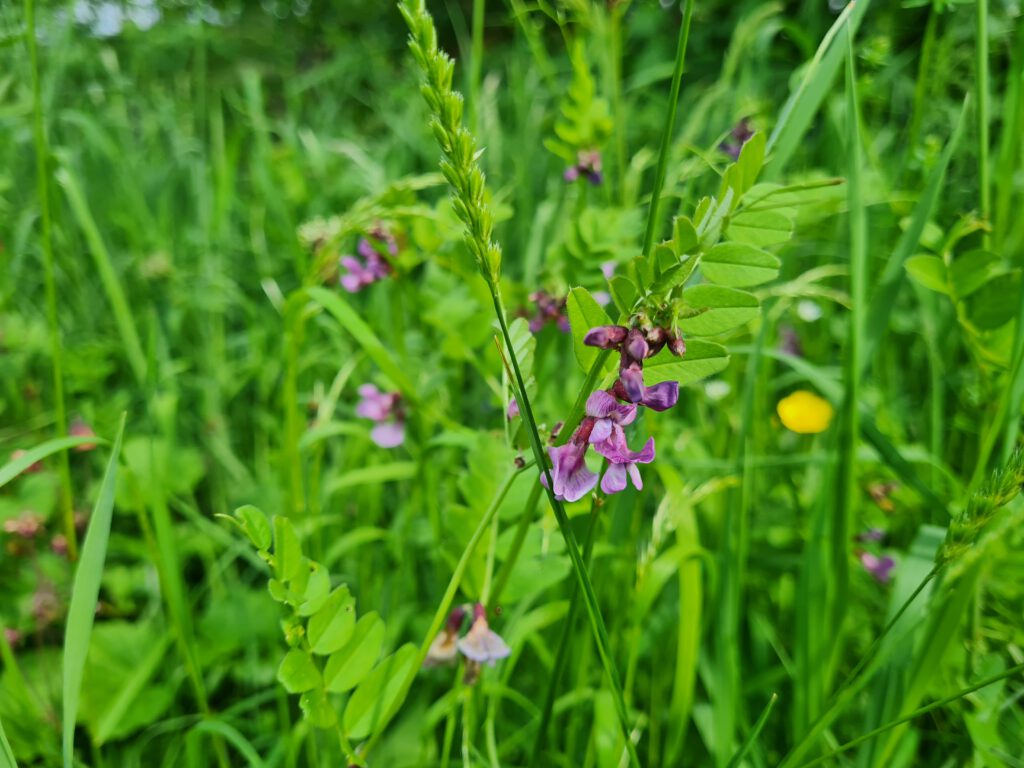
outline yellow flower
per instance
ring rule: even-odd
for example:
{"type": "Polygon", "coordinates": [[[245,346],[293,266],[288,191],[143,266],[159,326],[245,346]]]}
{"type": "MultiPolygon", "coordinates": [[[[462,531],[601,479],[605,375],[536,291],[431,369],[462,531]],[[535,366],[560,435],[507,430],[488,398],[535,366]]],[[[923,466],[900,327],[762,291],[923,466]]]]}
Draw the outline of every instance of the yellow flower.
{"type": "Polygon", "coordinates": [[[833,416],[833,408],[827,401],[812,392],[804,390],[799,390],[780,400],[777,406],[777,413],[784,426],[791,431],[802,434],[814,434],[822,432],[828,428],[833,416]]]}

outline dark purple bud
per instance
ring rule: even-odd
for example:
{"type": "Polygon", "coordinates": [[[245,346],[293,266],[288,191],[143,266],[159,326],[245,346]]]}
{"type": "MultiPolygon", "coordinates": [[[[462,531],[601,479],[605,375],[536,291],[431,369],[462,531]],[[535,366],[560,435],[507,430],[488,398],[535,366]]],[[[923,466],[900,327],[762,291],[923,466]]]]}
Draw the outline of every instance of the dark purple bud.
{"type": "Polygon", "coordinates": [[[461,607],[455,607],[450,613],[446,625],[446,630],[449,635],[455,635],[460,631],[462,624],[466,615],[466,611],[461,607]]]}
{"type": "Polygon", "coordinates": [[[628,331],[625,327],[616,325],[610,325],[606,326],[600,326],[590,329],[584,337],[584,345],[595,347],[602,349],[613,349],[618,347],[627,337],[628,331]]]}
{"type": "Polygon", "coordinates": [[[658,353],[665,345],[669,338],[669,334],[666,329],[659,327],[655,327],[647,331],[646,335],[646,339],[649,345],[647,357],[652,357],[658,353]]]}
{"type": "Polygon", "coordinates": [[[684,340],[681,336],[675,336],[669,340],[668,345],[671,354],[680,357],[684,356],[686,351],[686,344],[684,340]]]}
{"type": "Polygon", "coordinates": [[[631,358],[636,361],[641,361],[648,355],[649,347],[642,331],[638,329],[630,329],[624,347],[624,352],[631,358]]]}

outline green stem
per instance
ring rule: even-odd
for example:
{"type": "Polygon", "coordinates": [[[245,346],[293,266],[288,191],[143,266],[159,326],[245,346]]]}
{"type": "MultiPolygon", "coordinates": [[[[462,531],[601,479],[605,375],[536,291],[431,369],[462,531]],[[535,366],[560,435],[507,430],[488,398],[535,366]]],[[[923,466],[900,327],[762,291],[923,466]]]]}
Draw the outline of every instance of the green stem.
{"type": "MultiPolygon", "coordinates": [[[[61,334],[58,318],[55,279],[55,262],[53,250],[48,167],[49,149],[44,124],[33,0],[25,0],[26,38],[29,55],[32,83],[33,113],[33,134],[36,160],[37,194],[39,199],[41,223],[41,245],[43,254],[47,318],[51,353],[56,438],[65,437],[67,433],[67,418],[64,391],[61,334]]],[[[57,457],[59,479],[61,488],[60,504],[69,559],[76,560],[78,552],[77,536],[74,524],[73,496],[68,453],[62,450],[57,457]]]]}
{"type": "Polygon", "coordinates": [[[479,126],[483,55],[483,41],[485,10],[485,0],[474,0],[473,9],[471,51],[469,66],[470,70],[470,131],[475,136],[479,135],[479,126]]]}
{"type": "Polygon", "coordinates": [[[496,314],[499,322],[507,353],[515,375],[516,392],[535,458],[546,482],[547,494],[571,559],[579,585],[582,590],[589,619],[601,661],[606,675],[616,712],[632,765],[641,766],[635,747],[630,737],[630,727],[620,680],[610,649],[610,643],[599,605],[576,539],[567,516],[560,500],[555,497],[553,490],[554,485],[543,448],[523,378],[508,329],[499,288],[496,281],[490,281],[489,285],[496,314]]]}
{"type": "Polygon", "coordinates": [[[657,226],[659,204],[667,168],[669,152],[673,135],[682,76],[694,1],[687,0],[684,13],[684,18],[680,28],[668,110],[662,136],[662,140],[651,199],[642,252],[645,258],[650,255],[657,226]]]}
{"type": "Polygon", "coordinates": [[[870,680],[870,675],[861,677],[865,669],[870,663],[876,660],[876,654],[882,642],[917,598],[937,574],[941,566],[936,565],[932,569],[904,602],[879,634],[854,668],[835,692],[831,696],[827,710],[814,722],[806,735],[784,757],[780,762],[778,768],[784,768],[803,756],[812,745],[814,740],[824,731],[863,685],[870,680]]]}
{"type": "MultiPolygon", "coordinates": [[[[989,134],[989,92],[988,41],[987,21],[988,17],[988,0],[976,0],[976,72],[978,96],[977,126],[978,138],[978,174],[980,215],[986,223],[990,223],[990,213],[989,134]]],[[[982,235],[982,246],[987,250],[990,246],[991,234],[987,229],[982,235]]]]}
{"type": "Polygon", "coordinates": [[[1019,664],[1000,673],[984,679],[967,688],[961,690],[956,693],[932,703],[921,707],[898,719],[870,731],[852,740],[841,745],[836,749],[809,762],[803,764],[798,768],[807,768],[822,763],[831,758],[900,725],[909,722],[922,715],[963,698],[971,693],[1010,677],[1024,671],[1024,664],[1019,664]]]}
{"type": "Polygon", "coordinates": [[[500,599],[506,585],[523,546],[533,519],[533,515],[543,489],[538,482],[532,489],[519,521],[514,538],[508,555],[503,562],[495,578],[494,587],[487,602],[488,610],[500,604],[500,599]]]}
{"type": "MultiPolygon", "coordinates": [[[[568,613],[563,623],[554,665],[549,676],[548,685],[541,714],[538,723],[538,728],[529,767],[540,765],[541,757],[548,732],[559,682],[568,656],[569,640],[576,621],[579,605],[579,585],[575,583],[570,598],[568,613]]],[[[601,507],[600,498],[595,495],[592,503],[584,547],[584,562],[589,567],[593,546],[593,536],[599,511],[601,507]]]]}

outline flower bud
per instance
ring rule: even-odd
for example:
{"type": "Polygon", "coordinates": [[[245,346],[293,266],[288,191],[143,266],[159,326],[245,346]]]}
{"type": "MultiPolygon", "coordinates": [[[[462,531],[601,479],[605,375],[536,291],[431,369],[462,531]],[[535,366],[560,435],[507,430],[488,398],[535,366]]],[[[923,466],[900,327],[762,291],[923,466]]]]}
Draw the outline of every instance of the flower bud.
{"type": "Polygon", "coordinates": [[[641,361],[647,356],[650,349],[642,331],[638,329],[631,329],[628,333],[624,348],[624,352],[631,358],[637,361],[641,361]]]}
{"type": "Polygon", "coordinates": [[[686,351],[686,344],[684,340],[681,336],[673,336],[668,342],[668,346],[671,354],[680,357],[684,356],[686,351]]]}
{"type": "Polygon", "coordinates": [[[626,338],[629,332],[625,327],[616,325],[608,325],[591,328],[584,337],[584,345],[595,347],[602,349],[613,349],[618,347],[626,338]]]}

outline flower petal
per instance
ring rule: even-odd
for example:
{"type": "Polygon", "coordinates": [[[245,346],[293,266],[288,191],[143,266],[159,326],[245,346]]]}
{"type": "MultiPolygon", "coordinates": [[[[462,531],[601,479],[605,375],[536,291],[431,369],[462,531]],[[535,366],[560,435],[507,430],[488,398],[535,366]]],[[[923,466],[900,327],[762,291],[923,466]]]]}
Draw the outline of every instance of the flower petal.
{"type": "Polygon", "coordinates": [[[404,441],[404,425],[400,422],[391,422],[376,425],[371,431],[370,436],[374,443],[383,448],[393,448],[401,445],[404,441]]]}
{"type": "Polygon", "coordinates": [[[607,494],[611,494],[619,492],[625,489],[627,476],[625,464],[616,464],[614,463],[609,465],[603,476],[601,483],[601,489],[607,494]]]}
{"type": "Polygon", "coordinates": [[[597,420],[594,424],[589,440],[592,444],[606,441],[611,436],[612,432],[613,424],[611,420],[606,418],[602,418],[597,420]]]}
{"type": "Polygon", "coordinates": [[[677,381],[668,381],[646,388],[641,401],[643,405],[650,408],[655,411],[664,411],[676,405],[679,395],[679,385],[677,381]]]}

